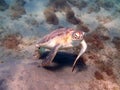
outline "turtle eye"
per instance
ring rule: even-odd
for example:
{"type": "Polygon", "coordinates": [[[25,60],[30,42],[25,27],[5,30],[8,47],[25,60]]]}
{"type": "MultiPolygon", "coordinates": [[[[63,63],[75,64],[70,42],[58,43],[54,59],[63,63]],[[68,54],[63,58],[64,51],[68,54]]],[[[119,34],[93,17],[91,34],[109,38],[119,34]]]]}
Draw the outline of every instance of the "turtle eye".
{"type": "Polygon", "coordinates": [[[80,38],[80,34],[78,32],[74,32],[76,33],[73,33],[73,39],[79,39],[80,38]]]}
{"type": "Polygon", "coordinates": [[[80,32],[77,32],[73,33],[73,39],[75,40],[79,40],[83,38],[83,36],[80,32]]]}

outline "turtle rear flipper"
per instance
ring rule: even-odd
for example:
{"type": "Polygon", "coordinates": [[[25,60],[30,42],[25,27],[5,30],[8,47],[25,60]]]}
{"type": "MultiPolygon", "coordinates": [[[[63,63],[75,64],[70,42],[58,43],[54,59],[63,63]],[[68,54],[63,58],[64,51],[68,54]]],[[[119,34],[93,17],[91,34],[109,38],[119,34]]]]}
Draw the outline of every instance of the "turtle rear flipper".
{"type": "Polygon", "coordinates": [[[60,47],[60,45],[58,43],[50,52],[48,56],[44,59],[46,60],[43,60],[41,65],[44,66],[48,66],[53,60],[56,54],[60,47]]]}

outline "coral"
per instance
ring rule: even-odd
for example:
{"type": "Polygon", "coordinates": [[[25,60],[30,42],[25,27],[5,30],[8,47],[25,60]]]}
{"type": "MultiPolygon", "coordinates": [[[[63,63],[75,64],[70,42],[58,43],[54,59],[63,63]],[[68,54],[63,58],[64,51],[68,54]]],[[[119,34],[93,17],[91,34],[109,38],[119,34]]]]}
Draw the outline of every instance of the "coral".
{"type": "Polygon", "coordinates": [[[8,9],[9,5],[3,0],[0,0],[0,11],[4,11],[4,10],[8,9]]]}

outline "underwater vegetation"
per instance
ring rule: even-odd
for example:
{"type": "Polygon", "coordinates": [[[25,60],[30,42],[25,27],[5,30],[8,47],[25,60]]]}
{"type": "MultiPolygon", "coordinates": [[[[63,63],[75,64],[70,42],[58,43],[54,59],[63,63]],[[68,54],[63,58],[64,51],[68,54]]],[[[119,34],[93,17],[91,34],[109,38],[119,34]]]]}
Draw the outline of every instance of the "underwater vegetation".
{"type": "MultiPolygon", "coordinates": [[[[0,0],[0,90],[4,90],[8,89],[15,90],[19,90],[23,89],[28,90],[52,90],[50,89],[57,90],[62,90],[60,89],[67,90],[120,90],[120,30],[120,0],[0,0]],[[71,72],[71,67],[81,48],[81,46],[75,47],[71,49],[63,50],[58,52],[51,65],[46,68],[38,67],[44,58],[44,57],[37,60],[33,60],[33,54],[35,50],[35,46],[36,42],[46,35],[55,30],[61,28],[72,28],[79,31],[80,30],[85,32],[84,38],[88,46],[86,51],[77,62],[76,67],[74,73],[71,72]]],[[[43,56],[47,56],[50,50],[45,49],[43,56]]]]}
{"type": "Polygon", "coordinates": [[[74,13],[70,6],[67,2],[66,0],[60,0],[62,1],[58,0],[50,0],[49,4],[48,2],[49,7],[47,7],[47,8],[44,12],[45,18],[46,16],[46,20],[49,24],[53,24],[52,23],[56,25],[56,23],[57,25],[59,21],[55,13],[60,11],[61,12],[65,12],[66,18],[67,21],[73,24],[78,24],[82,22],[77,18],[76,18],[74,13]]]}
{"type": "Polygon", "coordinates": [[[60,22],[59,21],[53,9],[52,8],[52,7],[48,8],[44,11],[45,18],[46,16],[46,21],[47,23],[56,25],[60,22]]]}
{"type": "Polygon", "coordinates": [[[2,44],[1,45],[9,49],[17,49],[19,44],[20,44],[22,36],[16,33],[17,34],[13,34],[7,35],[2,39],[2,44]]]}

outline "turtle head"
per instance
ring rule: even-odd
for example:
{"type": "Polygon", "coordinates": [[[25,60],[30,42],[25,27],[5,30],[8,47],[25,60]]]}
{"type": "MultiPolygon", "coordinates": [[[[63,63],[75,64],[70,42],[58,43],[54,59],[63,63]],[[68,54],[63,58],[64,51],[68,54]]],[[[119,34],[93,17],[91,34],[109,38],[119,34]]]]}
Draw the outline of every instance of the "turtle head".
{"type": "Polygon", "coordinates": [[[72,34],[72,40],[82,41],[84,36],[85,32],[81,31],[74,31],[72,34]]]}
{"type": "Polygon", "coordinates": [[[74,70],[76,62],[78,61],[81,55],[85,52],[87,48],[87,44],[84,39],[85,38],[83,38],[85,33],[82,31],[76,31],[75,33],[74,31],[72,35],[73,43],[71,44],[76,45],[81,44],[81,48],[80,52],[79,52],[77,57],[75,61],[74,62],[72,72],[74,70]]]}
{"type": "Polygon", "coordinates": [[[86,34],[82,31],[73,31],[71,37],[72,35],[72,43],[73,47],[76,46],[78,46],[84,38],[84,34],[86,34]]]}

